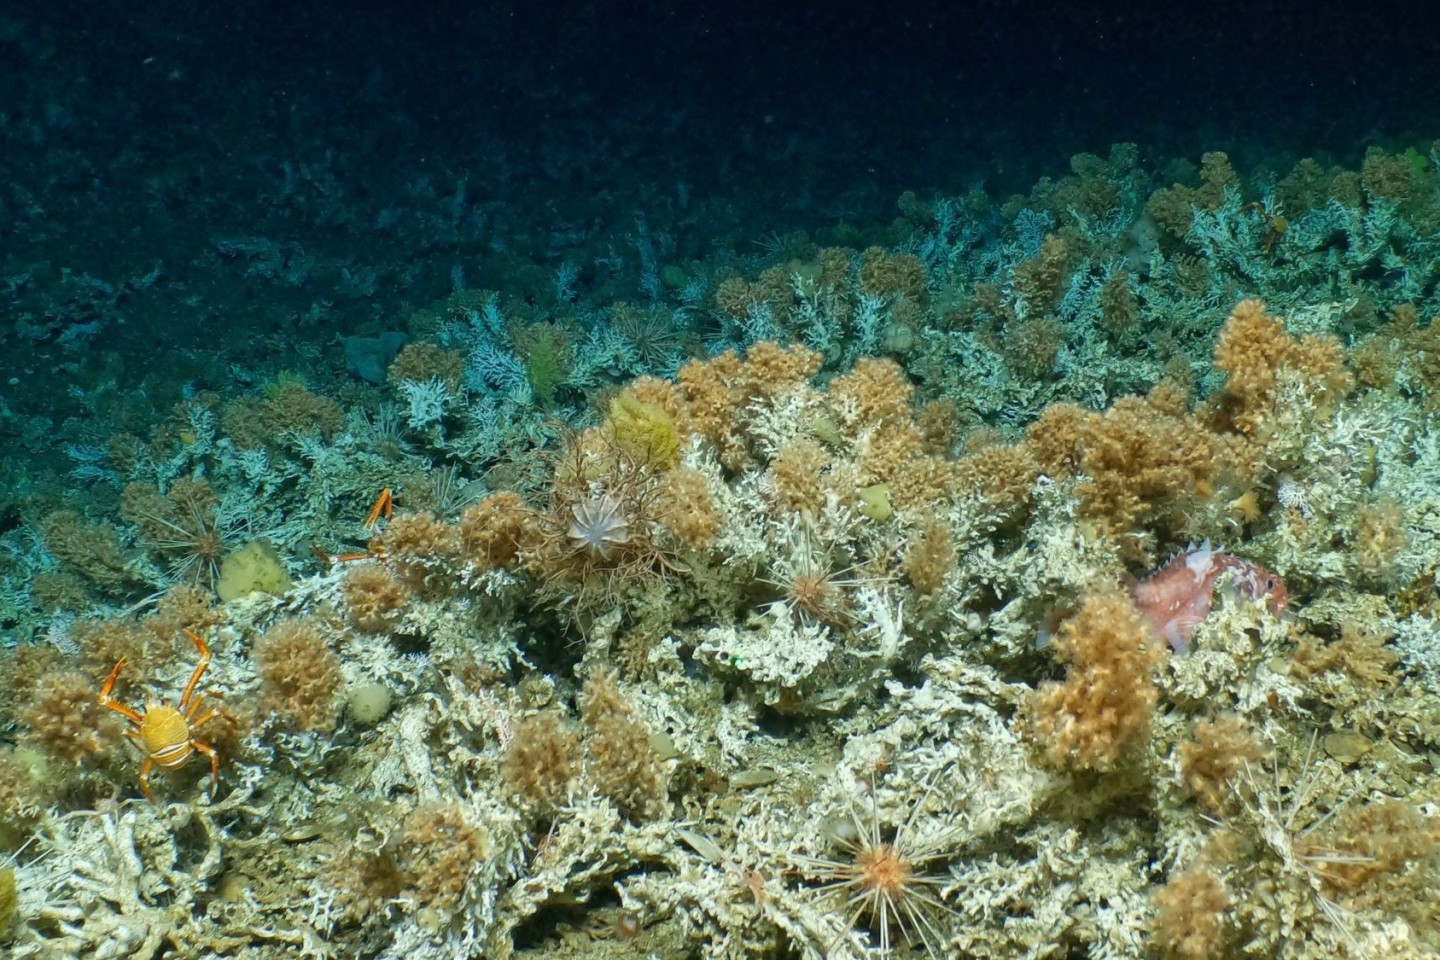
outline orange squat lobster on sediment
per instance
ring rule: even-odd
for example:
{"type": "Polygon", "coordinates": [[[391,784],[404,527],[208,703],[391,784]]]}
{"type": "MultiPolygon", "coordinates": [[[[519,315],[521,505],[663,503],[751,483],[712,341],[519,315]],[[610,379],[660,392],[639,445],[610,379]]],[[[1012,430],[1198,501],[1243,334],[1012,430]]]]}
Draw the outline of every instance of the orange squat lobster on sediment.
{"type": "Polygon", "coordinates": [[[179,769],[197,751],[209,757],[213,795],[218,785],[219,758],[215,750],[192,736],[192,731],[221,713],[217,707],[200,714],[206,694],[195,695],[196,688],[211,659],[209,647],[196,633],[186,630],[186,634],[198,650],[200,658],[176,706],[152,702],[139,711],[118,702],[110,695],[127,660],[122,656],[105,681],[98,696],[98,703],[126,717],[132,726],[124,732],[144,754],[138,780],[143,792],[152,803],[156,798],[149,784],[149,774],[156,764],[169,769],[179,769]]]}

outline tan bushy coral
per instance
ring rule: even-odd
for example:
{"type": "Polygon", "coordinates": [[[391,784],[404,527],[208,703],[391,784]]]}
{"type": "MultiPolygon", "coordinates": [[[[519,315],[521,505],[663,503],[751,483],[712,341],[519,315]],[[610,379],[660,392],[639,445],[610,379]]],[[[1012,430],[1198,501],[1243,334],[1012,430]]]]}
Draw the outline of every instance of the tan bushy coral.
{"type": "Polygon", "coordinates": [[[1081,468],[1085,477],[1078,489],[1089,515],[1116,537],[1134,531],[1145,523],[1164,523],[1166,531],[1176,529],[1179,512],[1187,507],[1191,498],[1208,494],[1222,463],[1217,456],[1221,449],[1215,438],[1187,417],[1178,416],[1141,397],[1125,397],[1116,401],[1105,413],[1089,419],[1081,468]]]}
{"type": "Polygon", "coordinates": [[[187,584],[175,584],[159,597],[152,613],[141,620],[125,617],[78,621],[71,626],[71,638],[79,649],[79,658],[86,670],[101,677],[123,657],[130,663],[129,670],[139,675],[152,675],[159,669],[174,663],[180,654],[190,655],[191,645],[185,637],[185,631],[204,634],[225,621],[224,612],[215,602],[214,594],[208,590],[187,584]]]}
{"type": "Polygon", "coordinates": [[[938,399],[925,404],[916,415],[915,422],[921,436],[925,453],[942,457],[950,456],[960,432],[960,412],[954,401],[947,399],[938,399]]]}
{"type": "Polygon", "coordinates": [[[111,524],[90,522],[76,511],[59,510],[45,516],[40,523],[41,538],[51,556],[103,592],[119,592],[130,579],[118,532],[111,524]]]}
{"type": "Polygon", "coordinates": [[[1114,275],[1101,286],[1098,297],[1101,324],[1113,337],[1125,337],[1136,329],[1141,317],[1139,302],[1132,289],[1128,275],[1122,271],[1114,275]]]}
{"type": "Polygon", "coordinates": [[[1280,208],[1289,212],[1293,216],[1305,210],[1323,206],[1328,198],[1328,189],[1331,178],[1338,172],[1339,168],[1326,169],[1312,158],[1306,157],[1296,162],[1290,171],[1275,184],[1274,194],[1280,208]]]}
{"type": "Polygon", "coordinates": [[[859,439],[857,460],[860,482],[865,485],[877,483],[892,483],[909,470],[912,463],[923,454],[923,443],[918,430],[908,418],[903,419],[897,416],[881,428],[868,431],[859,439]]]}
{"type": "Polygon", "coordinates": [[[1033,257],[1021,263],[1015,268],[1012,280],[1013,289],[1027,307],[1027,314],[1036,316],[1055,307],[1067,286],[1070,272],[1071,244],[1057,234],[1049,234],[1044,238],[1040,251],[1033,257]]]}
{"type": "Polygon", "coordinates": [[[457,559],[460,553],[460,537],[456,528],[430,513],[417,511],[397,514],[385,527],[379,539],[383,546],[383,551],[393,570],[412,588],[419,589],[426,585],[427,576],[438,567],[457,559]]]}
{"type": "Polygon", "coordinates": [[[1040,468],[1029,445],[1024,443],[1013,445],[992,445],[967,453],[956,461],[953,468],[955,490],[962,494],[968,494],[990,507],[1001,517],[1011,516],[1029,502],[1040,468]]]}
{"type": "Polygon", "coordinates": [[[857,280],[861,290],[868,295],[890,298],[904,298],[913,303],[922,304],[926,298],[926,273],[924,263],[914,254],[893,252],[877,247],[870,247],[862,252],[857,280]]]}
{"type": "Polygon", "coordinates": [[[1049,764],[1063,770],[1107,770],[1115,765],[1126,749],[1147,733],[1159,695],[1153,675],[1165,652],[1126,594],[1108,593],[1087,597],[1078,611],[1062,624],[1051,643],[1056,655],[1068,665],[1064,681],[1042,684],[1030,703],[1031,732],[1049,764]]]}
{"type": "Polygon", "coordinates": [[[783,445],[770,463],[768,475],[775,495],[775,504],[782,512],[793,513],[816,512],[824,505],[829,486],[824,479],[831,462],[830,456],[820,444],[809,438],[802,437],[783,445]]]}
{"type": "Polygon", "coordinates": [[[267,388],[260,409],[260,416],[264,427],[271,436],[288,431],[307,433],[317,431],[327,440],[344,426],[344,412],[334,399],[313,393],[299,380],[282,378],[279,382],[267,388]]]}
{"type": "Polygon", "coordinates": [[[1332,403],[1344,395],[1354,382],[1345,365],[1344,347],[1333,337],[1314,335],[1291,337],[1281,320],[1267,313],[1264,302],[1250,298],[1237,304],[1222,328],[1214,352],[1214,366],[1228,377],[1218,401],[1229,423],[1245,436],[1264,441],[1267,437],[1266,427],[1275,415],[1282,372],[1289,370],[1297,377],[1314,403],[1332,403]]]}
{"type": "MultiPolygon", "coordinates": [[[[150,654],[151,636],[133,620],[122,618],[109,618],[104,620],[81,621],[71,627],[71,637],[79,647],[81,659],[87,670],[98,676],[106,673],[124,656],[141,675],[151,674],[159,664],[150,654]]],[[[167,660],[174,651],[173,647],[166,650],[161,662],[167,660]]]]}
{"type": "Polygon", "coordinates": [[[930,518],[912,538],[902,561],[902,569],[906,578],[914,589],[921,594],[932,594],[942,586],[947,575],[955,569],[956,553],[950,528],[938,519],[930,518]]]}
{"type": "Polygon", "coordinates": [[[1086,441],[1094,413],[1077,404],[1061,402],[1048,405],[1026,430],[1027,445],[1040,470],[1054,480],[1072,476],[1080,471],[1085,451],[1086,441]]]}
{"type": "Polygon", "coordinates": [[[844,247],[823,247],[817,253],[814,260],[821,270],[814,283],[819,289],[840,291],[845,289],[855,268],[855,250],[844,247]]]}
{"type": "Polygon", "coordinates": [[[9,748],[0,748],[0,858],[21,846],[29,833],[39,823],[46,804],[33,763],[9,748]]]}
{"type": "Polygon", "coordinates": [[[1028,379],[1043,379],[1053,371],[1061,349],[1065,343],[1065,327],[1052,313],[1028,317],[1006,326],[1001,339],[1001,352],[1010,368],[1022,377],[1028,379]]]}
{"type": "Polygon", "coordinates": [[[1289,336],[1282,321],[1266,313],[1263,301],[1244,300],[1234,308],[1222,329],[1214,353],[1215,367],[1227,375],[1225,396],[1239,408],[1233,418],[1241,431],[1252,432],[1259,427],[1259,418],[1269,412],[1281,369],[1287,361],[1294,342],[1289,336]]]}
{"type": "Polygon", "coordinates": [[[875,427],[885,424],[907,420],[911,414],[910,401],[915,389],[899,365],[889,359],[859,358],[851,370],[834,378],[830,383],[829,392],[830,401],[849,425],[856,428],[875,427]]]}
{"type": "Polygon", "coordinates": [[[173,585],[160,596],[153,613],[142,621],[142,627],[148,631],[156,642],[176,651],[190,651],[190,643],[182,637],[185,629],[202,635],[226,622],[226,614],[213,592],[190,584],[178,583],[173,585]]]}
{"type": "Polygon", "coordinates": [[[83,612],[93,604],[93,595],[87,581],[76,574],[59,569],[36,572],[30,582],[30,598],[32,603],[43,609],[83,612]]]}
{"type": "Polygon", "coordinates": [[[1242,518],[1256,519],[1253,493],[1246,497],[1264,465],[1265,442],[1272,437],[1284,377],[1296,378],[1309,402],[1322,405],[1339,400],[1353,385],[1339,341],[1323,336],[1290,337],[1281,321],[1267,314],[1262,303],[1252,300],[1239,303],[1227,321],[1215,350],[1215,367],[1228,374],[1227,384],[1204,415],[1189,410],[1188,391],[1179,383],[1164,379],[1144,397],[1121,397],[1102,413],[1060,402],[1047,407],[1027,430],[1025,443],[1039,471],[1057,480],[1075,476],[1085,518],[1122,546],[1128,560],[1148,559],[1146,546],[1151,539],[1178,540],[1194,534],[1187,524],[1207,502],[1232,503],[1242,518]]]}
{"type": "Polygon", "coordinates": [[[588,780],[605,796],[612,800],[625,817],[638,821],[654,815],[662,808],[666,795],[665,781],[650,739],[650,732],[621,694],[613,670],[601,670],[590,677],[585,684],[581,704],[581,718],[587,729],[585,744],[587,756],[586,773],[588,780]]]}
{"type": "Polygon", "coordinates": [[[1154,896],[1155,914],[1151,924],[1151,937],[1167,960],[1211,960],[1221,955],[1229,929],[1227,915],[1232,900],[1224,881],[1208,868],[1200,866],[1172,875],[1167,882],[1154,896]]]}
{"type": "Polygon", "coordinates": [[[1228,716],[1196,723],[1191,738],[1181,742],[1177,748],[1179,768],[1183,782],[1203,809],[1211,813],[1218,813],[1231,788],[1231,784],[1247,764],[1260,762],[1268,757],[1268,751],[1250,727],[1238,717],[1228,716]]]}
{"type": "Polygon", "coordinates": [[[676,380],[687,409],[677,423],[685,423],[713,446],[721,462],[727,469],[738,470],[746,461],[749,450],[748,438],[743,433],[740,412],[756,397],[776,396],[807,382],[819,371],[822,359],[819,353],[799,345],[785,347],[769,342],[760,342],[750,346],[743,361],[733,350],[705,360],[690,360],[678,371],[676,380]]]}
{"type": "Polygon", "coordinates": [[[1432,409],[1440,399],[1440,325],[1432,313],[1427,323],[1421,323],[1419,312],[1412,305],[1402,305],[1394,310],[1387,330],[1395,340],[1400,354],[1404,358],[1401,363],[1406,390],[1423,396],[1432,409]]]}
{"type": "Polygon", "coordinates": [[[77,671],[61,671],[43,676],[31,691],[29,703],[20,712],[20,720],[29,728],[22,742],[33,744],[50,757],[68,765],[93,767],[117,758],[121,752],[123,722],[97,703],[99,685],[92,677],[77,671]]]}
{"type": "Polygon", "coordinates": [[[31,701],[40,682],[48,675],[65,669],[63,657],[56,647],[49,645],[21,644],[7,650],[0,650],[0,724],[8,725],[16,720],[21,709],[31,701]]]}
{"type": "Polygon", "coordinates": [[[452,802],[434,802],[421,805],[406,815],[403,822],[396,862],[406,890],[419,902],[443,911],[454,910],[463,898],[468,881],[491,853],[491,840],[488,830],[481,824],[472,821],[460,805],[452,802]]]}
{"type": "Polygon", "coordinates": [[[710,544],[720,531],[721,521],[715,509],[705,476],[694,470],[681,467],[666,472],[658,481],[655,504],[659,524],[677,539],[692,548],[702,548],[710,544]]]}
{"type": "Polygon", "coordinates": [[[235,401],[225,408],[220,418],[222,431],[241,449],[262,449],[274,445],[279,437],[291,433],[303,435],[317,432],[326,440],[344,426],[344,411],[335,400],[312,393],[298,377],[283,373],[277,380],[264,388],[260,397],[246,397],[235,401]]]}
{"type": "Polygon", "coordinates": [[[391,632],[403,614],[404,607],[412,595],[411,589],[379,564],[367,563],[351,566],[345,573],[341,587],[347,613],[354,626],[363,633],[380,635],[391,632]]]}
{"type": "Polygon", "coordinates": [[[480,571],[514,566],[523,547],[537,539],[539,521],[534,511],[527,506],[518,494],[508,491],[498,491],[466,509],[457,523],[462,556],[480,571]]]}
{"type": "Polygon", "coordinates": [[[341,707],[338,695],[343,679],[339,658],[314,622],[307,619],[286,619],[275,624],[254,643],[254,657],[257,668],[265,683],[266,695],[270,706],[278,711],[297,729],[302,731],[327,732],[334,729],[341,707]]]}
{"type": "Polygon", "coordinates": [[[798,272],[808,272],[809,268],[799,261],[793,260],[785,263],[774,264],[762,270],[751,285],[752,295],[758,297],[776,320],[782,322],[788,321],[794,298],[793,294],[794,288],[793,277],[798,272]]]}
{"type": "Polygon", "coordinates": [[[737,469],[744,461],[746,453],[744,443],[737,433],[734,423],[736,413],[746,398],[735,385],[743,366],[737,354],[730,350],[708,360],[690,360],[677,372],[676,381],[684,396],[694,429],[715,448],[722,462],[731,469],[737,469]]]}
{"type": "Polygon", "coordinates": [[[1104,533],[1136,552],[1140,542],[1130,535],[1146,531],[1173,537],[1196,500],[1210,496],[1224,470],[1244,469],[1233,456],[1221,456],[1230,449],[1226,440],[1210,431],[1175,401],[1175,392],[1161,384],[1147,397],[1123,397],[1101,414],[1063,403],[1048,408],[1027,431],[1027,443],[1041,470],[1054,477],[1080,476],[1078,489],[1086,516],[1104,533]]]}
{"type": "Polygon", "coordinates": [[[1433,894],[1439,871],[1433,859],[1440,841],[1440,833],[1433,821],[1411,804],[1391,797],[1372,802],[1352,804],[1342,811],[1327,845],[1338,855],[1336,863],[1328,864],[1324,876],[1332,888],[1369,905],[1397,907],[1407,913],[1419,912],[1428,919],[1432,912],[1433,894]]]}
{"type": "Polygon", "coordinates": [[[1342,624],[1339,638],[1329,642],[1309,633],[1300,634],[1289,664],[1289,674],[1299,681],[1312,683],[1323,674],[1334,672],[1348,676],[1362,694],[1372,695],[1384,687],[1398,683],[1400,678],[1394,669],[1398,658],[1391,644],[1393,634],[1376,625],[1348,621],[1342,624]]]}
{"type": "Polygon", "coordinates": [[[1223,201],[1226,190],[1238,188],[1240,181],[1226,154],[1219,152],[1209,152],[1202,156],[1198,185],[1177,184],[1154,192],[1145,205],[1145,212],[1155,224],[1177,238],[1183,239],[1190,231],[1193,209],[1212,212],[1218,209],[1223,201]]]}
{"type": "Polygon", "coordinates": [[[1368,195],[1402,204],[1410,199],[1426,187],[1426,176],[1416,170],[1408,157],[1403,154],[1386,154],[1382,148],[1373,146],[1367,149],[1360,174],[1362,186],[1368,195]]]}
{"type": "Polygon", "coordinates": [[[412,342],[403,347],[392,362],[387,373],[387,382],[397,387],[406,381],[425,382],[434,379],[442,381],[451,393],[459,391],[464,376],[465,358],[462,353],[444,348],[430,342],[412,342]]]}
{"type": "Polygon", "coordinates": [[[764,302],[761,291],[752,288],[749,282],[738,276],[731,276],[722,280],[716,285],[713,294],[716,305],[722,313],[736,320],[744,320],[750,311],[764,302]]]}
{"type": "Polygon", "coordinates": [[[542,817],[553,811],[565,798],[580,771],[582,757],[579,736],[558,711],[548,710],[525,718],[516,724],[501,765],[501,776],[519,803],[542,817]]]}
{"type": "Polygon", "coordinates": [[[822,361],[821,354],[799,344],[784,346],[770,342],[758,342],[748,347],[739,383],[747,397],[755,395],[768,396],[777,395],[799,384],[805,383],[819,371],[822,361]]]}
{"type": "Polygon", "coordinates": [[[871,460],[869,464],[876,478],[888,477],[882,484],[895,508],[908,509],[926,506],[945,500],[956,491],[958,478],[954,463],[947,459],[931,455],[917,454],[920,448],[910,444],[912,436],[902,431],[900,443],[890,448],[891,462],[871,460]]]}
{"type": "Polygon", "coordinates": [[[1353,532],[1349,538],[1349,557],[1355,579],[1379,585],[1387,585],[1393,576],[1395,561],[1410,545],[1410,524],[1404,506],[1391,498],[1382,498],[1374,502],[1361,505],[1356,513],[1353,532]]]}

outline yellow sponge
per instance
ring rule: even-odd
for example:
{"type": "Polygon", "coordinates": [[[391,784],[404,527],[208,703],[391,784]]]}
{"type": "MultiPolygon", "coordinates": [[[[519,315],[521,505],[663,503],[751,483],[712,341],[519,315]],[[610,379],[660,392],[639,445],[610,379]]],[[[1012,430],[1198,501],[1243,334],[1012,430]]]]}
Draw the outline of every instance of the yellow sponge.
{"type": "Polygon", "coordinates": [[[252,540],[235,550],[223,559],[216,589],[220,600],[227,602],[257,591],[274,595],[281,595],[288,591],[293,585],[275,549],[263,540],[252,540]]]}

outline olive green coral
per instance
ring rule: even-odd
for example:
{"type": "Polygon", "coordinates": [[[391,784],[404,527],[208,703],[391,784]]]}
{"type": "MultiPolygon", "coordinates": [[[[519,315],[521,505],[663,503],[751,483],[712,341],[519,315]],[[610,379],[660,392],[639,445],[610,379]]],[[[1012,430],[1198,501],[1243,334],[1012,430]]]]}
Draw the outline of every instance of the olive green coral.
{"type": "Polygon", "coordinates": [[[0,869],[0,938],[4,938],[6,932],[14,918],[18,903],[18,894],[14,869],[10,867],[0,869]]]}
{"type": "Polygon", "coordinates": [[[632,391],[623,391],[610,403],[609,414],[605,426],[619,451],[660,469],[669,469],[680,461],[680,436],[675,424],[667,412],[657,404],[641,400],[632,391]]]}

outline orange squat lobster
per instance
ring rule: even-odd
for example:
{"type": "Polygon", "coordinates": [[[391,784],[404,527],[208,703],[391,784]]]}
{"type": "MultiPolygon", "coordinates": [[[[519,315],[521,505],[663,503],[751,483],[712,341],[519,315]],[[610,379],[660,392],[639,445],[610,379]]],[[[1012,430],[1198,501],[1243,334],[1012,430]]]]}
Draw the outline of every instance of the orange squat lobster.
{"type": "Polygon", "coordinates": [[[156,764],[171,770],[181,768],[196,750],[209,757],[211,769],[212,797],[218,785],[219,757],[212,747],[193,738],[192,731],[221,713],[217,707],[199,714],[206,695],[194,692],[211,659],[210,651],[204,640],[187,629],[186,634],[198,650],[200,658],[176,706],[160,703],[150,703],[141,711],[115,701],[111,694],[127,658],[121,657],[104,683],[98,697],[98,703],[126,717],[132,726],[123,731],[145,755],[138,778],[143,792],[152,803],[157,799],[149,786],[149,775],[156,764]]]}

